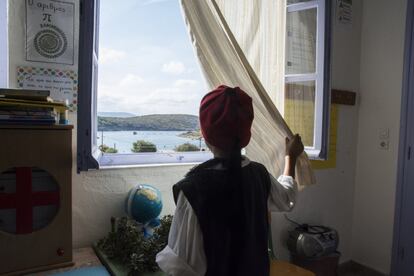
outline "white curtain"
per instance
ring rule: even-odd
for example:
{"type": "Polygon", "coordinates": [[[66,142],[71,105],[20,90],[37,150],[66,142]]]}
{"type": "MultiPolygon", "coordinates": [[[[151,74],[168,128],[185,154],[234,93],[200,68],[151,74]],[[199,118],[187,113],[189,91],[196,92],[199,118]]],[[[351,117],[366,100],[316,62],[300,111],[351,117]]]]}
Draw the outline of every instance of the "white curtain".
{"type": "MultiPolygon", "coordinates": [[[[283,107],[284,87],[283,79],[284,75],[284,45],[285,0],[218,0],[181,0],[184,17],[189,30],[190,36],[206,80],[211,88],[224,84],[231,86],[238,86],[248,93],[253,99],[255,117],[252,128],[252,139],[246,150],[247,156],[253,160],[263,163],[272,174],[276,176],[282,173],[284,164],[285,148],[285,136],[291,137],[292,133],[277,108],[275,102],[282,111],[283,107]]],[[[298,160],[296,170],[297,178],[300,188],[315,183],[315,178],[308,159],[305,153],[298,160]]]]}
{"type": "Polygon", "coordinates": [[[260,81],[281,114],[284,114],[284,93],[278,93],[284,89],[285,40],[284,35],[286,27],[286,0],[215,0],[228,25],[243,52],[260,81]]]}

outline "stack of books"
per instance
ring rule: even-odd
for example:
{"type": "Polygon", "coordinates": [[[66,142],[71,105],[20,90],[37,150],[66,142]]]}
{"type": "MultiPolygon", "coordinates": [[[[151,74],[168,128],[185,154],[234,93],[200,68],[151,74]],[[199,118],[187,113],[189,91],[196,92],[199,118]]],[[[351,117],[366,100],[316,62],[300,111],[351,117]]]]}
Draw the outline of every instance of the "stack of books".
{"type": "Polygon", "coordinates": [[[50,98],[50,91],[40,90],[3,89],[0,89],[0,124],[15,124],[22,125],[20,124],[35,125],[52,125],[58,123],[60,114],[67,109],[65,103],[55,102],[50,98]]]}

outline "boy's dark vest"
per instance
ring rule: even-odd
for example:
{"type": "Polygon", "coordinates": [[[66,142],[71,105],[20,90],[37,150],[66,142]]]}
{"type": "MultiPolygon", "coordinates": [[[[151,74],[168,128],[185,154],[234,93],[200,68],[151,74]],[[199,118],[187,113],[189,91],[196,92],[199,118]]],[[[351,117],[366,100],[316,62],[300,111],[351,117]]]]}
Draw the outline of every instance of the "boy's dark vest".
{"type": "Polygon", "coordinates": [[[203,237],[204,249],[207,260],[207,276],[248,276],[257,275],[264,276],[269,275],[268,236],[268,212],[267,201],[270,189],[270,177],[264,166],[254,161],[242,168],[242,182],[235,187],[229,184],[227,170],[212,169],[211,165],[217,165],[218,160],[214,159],[198,166],[189,172],[183,180],[174,185],[173,190],[176,203],[181,190],[193,208],[199,222],[203,237]]]}

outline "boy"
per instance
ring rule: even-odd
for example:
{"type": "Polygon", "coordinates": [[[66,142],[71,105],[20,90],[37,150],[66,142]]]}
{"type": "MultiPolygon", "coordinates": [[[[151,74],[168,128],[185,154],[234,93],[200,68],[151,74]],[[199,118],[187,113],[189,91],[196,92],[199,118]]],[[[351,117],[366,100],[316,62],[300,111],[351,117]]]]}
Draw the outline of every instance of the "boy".
{"type": "Polygon", "coordinates": [[[299,135],[295,135],[292,139],[286,138],[286,161],[284,173],[277,180],[267,172],[264,166],[241,156],[241,151],[249,142],[251,134],[250,130],[253,119],[252,99],[238,87],[232,88],[222,85],[209,93],[202,99],[200,107],[200,124],[202,133],[206,143],[213,153],[214,158],[194,168],[178,183],[173,187],[174,197],[177,206],[169,235],[168,246],[157,255],[157,262],[162,270],[172,276],[262,276],[269,275],[268,241],[269,229],[268,211],[290,211],[294,206],[297,190],[294,174],[296,160],[304,148],[299,135]]]}

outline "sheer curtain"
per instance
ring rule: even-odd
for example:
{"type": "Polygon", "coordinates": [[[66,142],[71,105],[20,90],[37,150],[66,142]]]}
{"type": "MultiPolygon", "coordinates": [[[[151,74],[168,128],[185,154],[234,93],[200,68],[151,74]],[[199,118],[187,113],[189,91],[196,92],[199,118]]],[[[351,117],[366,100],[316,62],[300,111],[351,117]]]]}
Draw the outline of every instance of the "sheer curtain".
{"type": "MultiPolygon", "coordinates": [[[[284,88],[284,42],[283,38],[285,10],[285,1],[262,0],[258,1],[244,0],[202,0],[181,0],[182,9],[192,42],[199,60],[204,75],[210,87],[213,88],[221,84],[240,87],[253,98],[255,117],[252,128],[252,139],[246,150],[247,156],[253,160],[263,163],[272,174],[276,176],[282,173],[284,164],[285,148],[285,136],[291,137],[292,133],[276,107],[275,102],[282,111],[284,93],[280,93],[284,88]]],[[[315,178],[308,159],[305,153],[298,160],[296,170],[297,178],[300,188],[315,183],[315,178]]]]}
{"type": "Polygon", "coordinates": [[[257,1],[223,0],[215,0],[230,29],[251,66],[268,94],[277,107],[280,113],[284,115],[284,88],[285,40],[284,35],[286,27],[286,1],[282,0],[261,0],[257,1]]]}

